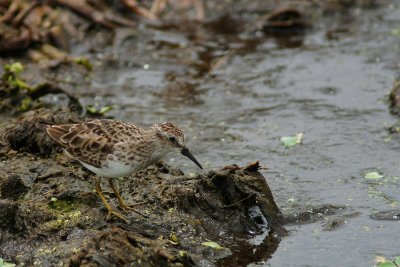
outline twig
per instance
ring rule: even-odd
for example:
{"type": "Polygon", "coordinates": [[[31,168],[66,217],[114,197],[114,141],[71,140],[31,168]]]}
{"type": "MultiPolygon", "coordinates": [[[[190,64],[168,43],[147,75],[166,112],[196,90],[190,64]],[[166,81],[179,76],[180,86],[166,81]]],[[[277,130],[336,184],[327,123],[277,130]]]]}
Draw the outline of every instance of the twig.
{"type": "Polygon", "coordinates": [[[13,24],[12,22],[13,27],[17,27],[16,28],[21,25],[21,24],[25,18],[29,13],[29,12],[37,6],[39,5],[39,3],[34,1],[35,2],[30,3],[28,6],[24,7],[24,8],[13,20],[13,24]]]}
{"type": "Polygon", "coordinates": [[[12,19],[14,13],[18,10],[20,3],[18,0],[14,0],[16,1],[12,1],[7,11],[4,15],[0,17],[0,23],[6,22],[12,19]]]}
{"type": "Polygon", "coordinates": [[[130,9],[135,13],[146,18],[153,20],[157,19],[157,17],[151,12],[145,8],[139,6],[135,0],[122,0],[123,3],[130,9]]]}
{"type": "Polygon", "coordinates": [[[90,18],[90,19],[99,24],[105,27],[110,29],[114,29],[116,25],[107,20],[103,13],[96,10],[86,3],[86,1],[76,0],[51,0],[57,4],[67,7],[71,9],[82,16],[90,18]]]}

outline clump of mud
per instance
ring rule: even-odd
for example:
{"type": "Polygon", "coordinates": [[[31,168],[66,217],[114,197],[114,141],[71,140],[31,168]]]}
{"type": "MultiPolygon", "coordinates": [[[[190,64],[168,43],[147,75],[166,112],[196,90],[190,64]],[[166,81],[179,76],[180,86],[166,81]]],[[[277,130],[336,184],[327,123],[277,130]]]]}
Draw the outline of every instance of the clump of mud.
{"type": "Polygon", "coordinates": [[[44,132],[41,131],[38,127],[38,123],[41,122],[52,124],[72,123],[80,121],[80,117],[76,113],[71,113],[69,109],[65,108],[56,108],[52,109],[43,109],[33,110],[25,113],[20,116],[17,123],[12,123],[4,126],[0,130],[0,153],[5,154],[10,153],[10,150],[28,152],[34,154],[47,155],[55,149],[54,142],[49,139],[44,132]]]}
{"type": "MultiPolygon", "coordinates": [[[[53,149],[53,144],[37,126],[38,121],[57,123],[76,122],[79,118],[65,110],[57,113],[47,110],[39,110],[27,114],[22,118],[0,130],[1,144],[0,203],[0,249],[5,260],[25,265],[50,265],[69,264],[73,266],[151,265],[160,266],[187,266],[207,264],[216,265],[220,261],[229,262],[230,258],[246,258],[241,253],[269,247],[268,253],[273,253],[278,244],[279,236],[285,233],[279,212],[265,179],[259,171],[258,161],[244,168],[233,165],[220,170],[189,177],[180,171],[162,163],[119,181],[122,197],[140,213],[128,212],[129,225],[115,218],[110,221],[105,221],[106,211],[94,190],[95,176],[82,168],[79,164],[53,149]],[[266,236],[261,246],[248,243],[248,239],[262,234],[266,236]],[[260,214],[251,216],[250,210],[258,209],[260,214]],[[210,241],[216,242],[220,247],[210,247],[210,241]]],[[[104,190],[112,206],[118,207],[110,190],[104,190]]],[[[265,253],[254,253],[261,258],[269,257],[265,253]]]]}

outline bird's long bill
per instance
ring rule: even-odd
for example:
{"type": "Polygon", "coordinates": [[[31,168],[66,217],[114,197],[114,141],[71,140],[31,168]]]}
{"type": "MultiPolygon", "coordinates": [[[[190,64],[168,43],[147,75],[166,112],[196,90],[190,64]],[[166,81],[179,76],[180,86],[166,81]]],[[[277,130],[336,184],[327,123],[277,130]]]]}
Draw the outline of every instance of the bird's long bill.
{"type": "Polygon", "coordinates": [[[199,168],[203,169],[203,168],[199,162],[197,160],[190,152],[188,148],[184,147],[181,151],[182,154],[187,157],[195,163],[199,168]]]}

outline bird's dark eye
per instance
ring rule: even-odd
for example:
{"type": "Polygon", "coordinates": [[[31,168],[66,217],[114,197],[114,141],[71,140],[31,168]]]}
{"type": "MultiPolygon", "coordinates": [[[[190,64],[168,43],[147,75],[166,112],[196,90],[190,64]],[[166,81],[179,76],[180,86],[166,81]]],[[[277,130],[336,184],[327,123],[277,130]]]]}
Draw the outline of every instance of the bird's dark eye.
{"type": "Polygon", "coordinates": [[[176,138],[172,136],[173,137],[171,137],[168,139],[172,142],[175,142],[176,140],[176,138]]]}

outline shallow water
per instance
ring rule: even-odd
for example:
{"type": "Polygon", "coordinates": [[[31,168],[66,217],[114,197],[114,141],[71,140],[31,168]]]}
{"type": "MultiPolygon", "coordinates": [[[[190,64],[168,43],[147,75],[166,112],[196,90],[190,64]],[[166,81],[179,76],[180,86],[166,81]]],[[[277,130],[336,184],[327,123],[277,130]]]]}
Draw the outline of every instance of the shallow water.
{"type": "MultiPolygon", "coordinates": [[[[400,26],[400,7],[390,4],[375,10],[354,9],[346,15],[327,16],[307,34],[297,47],[287,47],[276,39],[264,37],[238,37],[219,35],[202,37],[201,31],[193,33],[187,30],[173,29],[167,31],[149,27],[135,32],[121,44],[120,48],[99,55],[99,62],[109,62],[96,68],[93,85],[82,101],[92,105],[92,94],[98,94],[96,101],[116,106],[110,114],[116,118],[145,125],[167,120],[174,121],[184,129],[188,146],[207,170],[235,163],[241,165],[257,160],[270,169],[264,173],[279,205],[283,212],[291,212],[304,205],[335,204],[348,206],[347,213],[359,214],[347,219],[345,224],[332,231],[322,231],[322,222],[289,226],[290,234],[280,244],[273,257],[260,266],[373,266],[376,254],[390,258],[399,255],[400,222],[371,220],[368,215],[378,211],[400,208],[399,141],[390,137],[386,129],[399,120],[388,112],[387,95],[400,68],[400,36],[390,32],[400,26]],[[287,149],[280,144],[280,137],[294,135],[299,132],[305,133],[302,145],[287,149]],[[370,171],[378,171],[386,176],[378,181],[365,180],[364,174],[370,171]],[[199,70],[203,63],[207,66],[211,57],[216,66],[206,75],[199,70]],[[326,32],[334,29],[347,29],[336,33],[334,39],[327,39],[326,32]],[[242,50],[238,49],[252,41],[254,45],[242,50]]],[[[167,161],[182,168],[186,172],[199,172],[195,165],[181,156],[171,155],[167,161]]]]}

